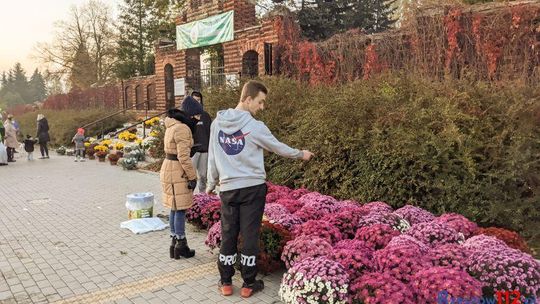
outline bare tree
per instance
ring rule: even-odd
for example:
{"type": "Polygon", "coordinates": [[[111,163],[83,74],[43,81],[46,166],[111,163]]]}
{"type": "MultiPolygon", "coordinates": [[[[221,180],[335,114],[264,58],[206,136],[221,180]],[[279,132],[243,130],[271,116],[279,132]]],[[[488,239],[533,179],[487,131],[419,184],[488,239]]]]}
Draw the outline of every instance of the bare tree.
{"type": "Polygon", "coordinates": [[[85,73],[94,75],[83,75],[87,79],[94,79],[97,84],[102,84],[113,76],[112,68],[116,58],[115,52],[116,36],[111,6],[99,0],[90,0],[80,6],[72,6],[68,17],[55,23],[55,34],[52,41],[38,43],[36,47],[35,56],[47,66],[51,74],[57,74],[64,79],[70,79],[75,74],[85,73]],[[90,66],[94,67],[85,71],[75,70],[77,66],[90,66]],[[87,52],[89,56],[81,56],[81,50],[87,52]],[[82,59],[89,62],[75,62],[82,59]]]}

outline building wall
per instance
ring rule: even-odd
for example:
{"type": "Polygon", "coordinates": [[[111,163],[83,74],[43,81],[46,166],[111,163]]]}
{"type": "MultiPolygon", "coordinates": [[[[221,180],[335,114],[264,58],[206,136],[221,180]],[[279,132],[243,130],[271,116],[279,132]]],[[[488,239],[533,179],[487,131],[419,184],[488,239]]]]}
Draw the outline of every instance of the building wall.
{"type": "MultiPolygon", "coordinates": [[[[176,22],[179,25],[202,19],[234,9],[234,41],[223,43],[224,59],[224,69],[226,74],[240,74],[242,70],[242,58],[246,52],[252,50],[258,52],[258,75],[265,75],[264,42],[276,44],[278,40],[274,25],[275,19],[281,17],[274,17],[261,20],[256,20],[255,5],[246,0],[189,0],[187,10],[177,17],[176,22]]],[[[167,108],[166,99],[165,68],[168,63],[173,67],[173,74],[175,79],[186,78],[186,88],[187,92],[191,91],[196,85],[198,75],[195,71],[200,69],[200,49],[176,50],[176,44],[163,46],[158,43],[155,48],[155,75],[144,78],[138,77],[124,81],[125,85],[129,86],[128,102],[135,102],[135,85],[142,84],[147,85],[151,82],[155,83],[156,110],[163,111],[167,108]]],[[[174,106],[179,106],[184,96],[175,96],[174,106]]]]}

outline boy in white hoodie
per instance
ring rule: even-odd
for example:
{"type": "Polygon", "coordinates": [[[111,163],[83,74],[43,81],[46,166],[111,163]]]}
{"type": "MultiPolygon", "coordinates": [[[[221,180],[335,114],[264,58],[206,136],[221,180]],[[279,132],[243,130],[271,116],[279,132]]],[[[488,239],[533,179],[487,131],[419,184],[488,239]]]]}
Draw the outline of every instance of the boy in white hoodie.
{"type": "Polygon", "coordinates": [[[227,296],[232,294],[232,278],[234,274],[234,267],[237,257],[237,244],[238,234],[242,233],[243,243],[240,259],[242,277],[244,281],[241,291],[241,297],[250,297],[253,293],[264,289],[263,280],[256,280],[257,271],[256,264],[256,258],[259,252],[259,234],[264,208],[267,190],[263,151],[267,150],[282,156],[306,161],[310,160],[313,155],[310,151],[294,149],[278,141],[264,123],[253,118],[259,110],[263,110],[268,89],[262,83],[255,81],[249,81],[243,87],[239,103],[236,108],[219,111],[211,127],[209,144],[207,193],[211,193],[219,181],[220,188],[222,237],[218,265],[221,279],[219,284],[221,293],[227,296]]]}

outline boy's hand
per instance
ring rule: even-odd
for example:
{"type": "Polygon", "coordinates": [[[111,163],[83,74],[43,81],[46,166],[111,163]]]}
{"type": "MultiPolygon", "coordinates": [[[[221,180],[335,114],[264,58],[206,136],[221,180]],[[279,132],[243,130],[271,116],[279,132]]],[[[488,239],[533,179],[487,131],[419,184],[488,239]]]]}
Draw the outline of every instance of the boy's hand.
{"type": "Polygon", "coordinates": [[[316,156],[313,153],[307,150],[302,150],[303,154],[302,160],[307,161],[309,161],[312,157],[316,156]]]}

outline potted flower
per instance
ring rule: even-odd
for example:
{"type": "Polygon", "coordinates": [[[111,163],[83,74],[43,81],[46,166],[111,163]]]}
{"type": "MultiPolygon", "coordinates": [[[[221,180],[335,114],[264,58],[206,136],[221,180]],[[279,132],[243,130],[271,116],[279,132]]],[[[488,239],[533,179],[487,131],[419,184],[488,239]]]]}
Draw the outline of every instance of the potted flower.
{"type": "Polygon", "coordinates": [[[102,151],[100,150],[95,153],[95,156],[97,156],[99,161],[101,162],[105,162],[105,157],[107,156],[107,152],[106,151],[102,151]]]}
{"type": "Polygon", "coordinates": [[[116,154],[111,153],[111,154],[108,155],[108,159],[109,159],[111,165],[117,165],[117,163],[120,157],[116,154]]]}
{"type": "Polygon", "coordinates": [[[92,160],[96,158],[95,157],[94,155],[96,151],[92,148],[94,147],[88,147],[86,150],[86,155],[88,155],[88,158],[92,160]]]}
{"type": "Polygon", "coordinates": [[[56,149],[57,154],[61,155],[65,155],[66,151],[66,148],[64,146],[60,146],[60,147],[56,149]]]}

